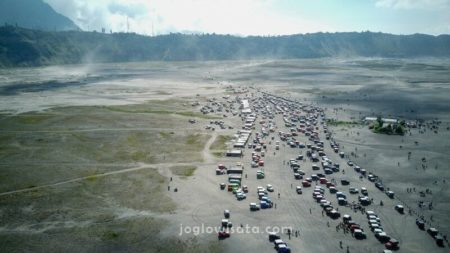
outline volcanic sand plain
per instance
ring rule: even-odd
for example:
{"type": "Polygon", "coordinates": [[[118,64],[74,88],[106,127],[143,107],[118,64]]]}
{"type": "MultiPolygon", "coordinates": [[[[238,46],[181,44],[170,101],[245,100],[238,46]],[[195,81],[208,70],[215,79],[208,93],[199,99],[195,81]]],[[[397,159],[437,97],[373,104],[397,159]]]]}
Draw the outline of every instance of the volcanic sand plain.
{"type": "MultiPolygon", "coordinates": [[[[338,180],[346,177],[354,187],[366,186],[374,200],[373,210],[379,214],[386,231],[400,241],[400,252],[444,252],[449,249],[437,247],[431,237],[416,228],[414,221],[417,215],[423,215],[429,223],[445,234],[450,233],[448,171],[450,147],[449,137],[450,111],[449,96],[450,65],[443,60],[431,59],[321,59],[317,60],[149,63],[107,64],[1,70],[0,103],[0,249],[5,252],[49,251],[90,252],[275,252],[265,233],[233,234],[228,240],[218,241],[216,233],[180,234],[182,228],[190,226],[219,226],[224,209],[231,209],[233,226],[241,224],[262,228],[288,226],[300,231],[300,237],[289,240],[284,236],[294,252],[344,252],[347,245],[351,252],[381,252],[383,247],[368,230],[368,240],[359,241],[347,234],[336,232],[335,227],[338,222],[322,216],[321,211],[306,189],[300,196],[290,187],[299,184],[283,162],[295,157],[301,150],[284,147],[279,152],[270,144],[265,161],[266,179],[256,181],[256,170],[250,168],[250,150],[246,148],[243,158],[224,158],[221,153],[230,147],[230,139],[242,125],[241,119],[229,113],[200,114],[200,107],[211,102],[212,97],[226,104],[222,96],[245,96],[234,92],[241,90],[258,97],[264,91],[325,108],[326,117],[347,121],[358,121],[361,117],[377,115],[408,120],[424,119],[425,123],[437,118],[440,122],[438,131],[413,129],[406,136],[389,136],[372,133],[364,124],[330,126],[334,138],[358,165],[380,176],[385,184],[396,193],[396,199],[390,200],[366,180],[360,181],[357,174],[326,146],[325,150],[333,160],[339,161],[347,173],[333,176],[338,180]],[[244,164],[248,178],[244,182],[250,189],[247,200],[237,201],[232,194],[219,190],[219,183],[225,182],[227,178],[213,174],[218,163],[230,165],[239,161],[244,164]],[[278,208],[251,213],[247,203],[256,202],[255,188],[271,183],[282,197],[271,196],[278,208]],[[214,120],[222,120],[233,129],[204,130],[214,120]],[[413,215],[400,215],[392,208],[399,203],[414,211],[413,215]],[[433,202],[433,210],[419,208],[416,201],[433,202]],[[416,188],[416,193],[407,193],[406,188],[416,188]],[[426,189],[431,190],[432,194],[418,195],[426,189]],[[195,119],[197,123],[189,124],[188,119],[195,119]],[[339,241],[343,241],[344,249],[339,248],[339,241]],[[376,205],[382,199],[385,206],[376,205]]],[[[349,213],[362,225],[367,222],[361,213],[349,213]]],[[[301,165],[307,174],[311,173],[311,162],[306,161],[301,165]]],[[[282,117],[276,116],[277,126],[283,131],[282,117]]],[[[306,137],[298,137],[306,143],[306,137]]]]}

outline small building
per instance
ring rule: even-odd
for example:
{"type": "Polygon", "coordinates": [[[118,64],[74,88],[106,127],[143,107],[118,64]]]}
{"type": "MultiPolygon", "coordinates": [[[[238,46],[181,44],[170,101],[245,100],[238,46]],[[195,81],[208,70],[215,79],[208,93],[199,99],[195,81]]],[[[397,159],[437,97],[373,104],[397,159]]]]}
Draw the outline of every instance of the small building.
{"type": "Polygon", "coordinates": [[[382,121],[385,123],[392,124],[396,124],[399,122],[397,121],[399,120],[395,119],[382,118],[382,121]]]}
{"type": "Polygon", "coordinates": [[[377,117],[365,117],[364,120],[366,122],[373,122],[377,120],[377,117]]]}
{"type": "MultiPolygon", "coordinates": [[[[383,118],[381,119],[383,123],[394,124],[398,123],[398,120],[396,119],[383,118]]],[[[367,123],[373,122],[377,121],[377,117],[365,117],[364,120],[367,123]]]]}

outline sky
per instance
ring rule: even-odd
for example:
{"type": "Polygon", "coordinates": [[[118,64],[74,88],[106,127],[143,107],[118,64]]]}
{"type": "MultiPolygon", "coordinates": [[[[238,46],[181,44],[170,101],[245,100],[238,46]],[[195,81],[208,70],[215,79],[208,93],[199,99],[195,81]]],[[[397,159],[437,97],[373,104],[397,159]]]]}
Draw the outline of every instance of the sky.
{"type": "Polygon", "coordinates": [[[339,32],[364,31],[381,32],[397,34],[409,34],[420,33],[436,35],[443,34],[450,34],[450,0],[44,0],[58,12],[72,19],[81,29],[89,31],[94,30],[100,31],[103,27],[109,32],[133,32],[146,35],[157,35],[177,32],[186,33],[206,33],[229,34],[242,36],[255,35],[276,35],[299,34],[319,32],[339,32]]]}

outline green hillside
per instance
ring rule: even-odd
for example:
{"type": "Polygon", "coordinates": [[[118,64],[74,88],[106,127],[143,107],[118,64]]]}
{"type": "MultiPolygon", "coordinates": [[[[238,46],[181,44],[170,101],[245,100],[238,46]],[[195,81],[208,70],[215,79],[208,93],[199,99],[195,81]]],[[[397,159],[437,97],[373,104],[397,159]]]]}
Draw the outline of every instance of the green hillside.
{"type": "Polygon", "coordinates": [[[17,66],[30,66],[92,62],[110,62],[160,60],[165,61],[202,60],[260,59],[264,58],[283,59],[330,57],[450,57],[450,35],[433,36],[420,34],[410,35],[396,35],[366,32],[362,33],[322,33],[269,37],[252,36],[248,37],[241,37],[214,34],[198,35],[170,34],[153,37],[122,33],[107,34],[92,32],[71,31],[53,32],[25,29],[12,26],[2,26],[0,30],[0,66],[6,67],[17,66]]]}

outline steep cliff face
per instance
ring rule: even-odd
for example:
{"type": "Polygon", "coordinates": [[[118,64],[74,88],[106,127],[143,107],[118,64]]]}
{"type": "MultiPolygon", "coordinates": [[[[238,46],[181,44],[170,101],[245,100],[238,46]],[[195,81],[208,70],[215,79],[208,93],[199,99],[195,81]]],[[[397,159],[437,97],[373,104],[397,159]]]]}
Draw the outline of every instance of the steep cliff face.
{"type": "Polygon", "coordinates": [[[32,29],[51,31],[55,31],[78,30],[79,28],[68,18],[58,13],[49,5],[41,0],[2,0],[0,3],[0,25],[7,24],[32,29]]]}

